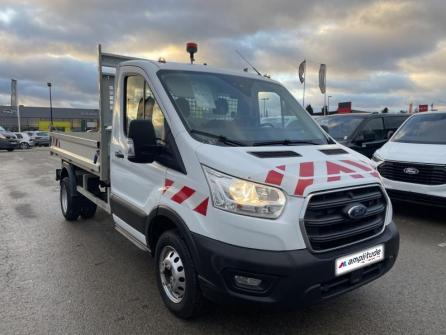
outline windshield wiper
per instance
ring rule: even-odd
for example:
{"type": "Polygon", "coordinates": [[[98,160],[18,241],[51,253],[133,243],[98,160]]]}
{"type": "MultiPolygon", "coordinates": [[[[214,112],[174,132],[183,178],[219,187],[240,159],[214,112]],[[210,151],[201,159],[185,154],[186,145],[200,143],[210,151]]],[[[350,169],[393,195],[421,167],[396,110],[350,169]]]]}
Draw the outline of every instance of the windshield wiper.
{"type": "Polygon", "coordinates": [[[238,141],[236,140],[229,139],[226,137],[222,135],[217,135],[204,131],[196,129],[191,129],[190,132],[192,134],[196,134],[205,136],[213,138],[218,140],[218,142],[234,146],[246,146],[246,144],[238,141]]]}
{"type": "Polygon", "coordinates": [[[252,143],[252,146],[259,146],[278,145],[284,145],[286,146],[298,144],[306,144],[317,145],[321,144],[313,141],[306,141],[296,140],[282,139],[284,140],[264,141],[260,142],[256,142],[252,143]]]}

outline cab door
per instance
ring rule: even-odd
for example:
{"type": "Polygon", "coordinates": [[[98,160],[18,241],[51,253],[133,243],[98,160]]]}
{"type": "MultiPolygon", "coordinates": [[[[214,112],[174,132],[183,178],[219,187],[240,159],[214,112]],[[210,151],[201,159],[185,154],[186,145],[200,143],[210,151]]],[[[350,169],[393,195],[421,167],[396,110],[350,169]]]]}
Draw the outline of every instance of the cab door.
{"type": "Polygon", "coordinates": [[[167,168],[157,162],[149,163],[133,163],[128,158],[128,130],[131,121],[138,119],[152,120],[157,137],[163,142],[165,121],[164,115],[159,106],[145,74],[140,68],[124,67],[120,70],[125,74],[121,76],[117,93],[121,96],[119,112],[114,114],[112,138],[110,147],[111,175],[111,207],[116,222],[123,228],[136,235],[140,239],[144,238],[146,218],[148,214],[158,204],[167,168]]]}

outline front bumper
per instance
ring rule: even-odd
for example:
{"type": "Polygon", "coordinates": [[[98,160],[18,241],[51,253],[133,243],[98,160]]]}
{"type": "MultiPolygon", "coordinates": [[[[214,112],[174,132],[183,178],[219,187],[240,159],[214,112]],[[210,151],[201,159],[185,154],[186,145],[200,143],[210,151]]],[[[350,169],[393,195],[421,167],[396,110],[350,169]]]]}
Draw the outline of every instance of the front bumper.
{"type": "Polygon", "coordinates": [[[3,140],[1,141],[0,142],[0,149],[13,149],[17,148],[18,143],[17,141],[3,140]]]}
{"type": "Polygon", "coordinates": [[[395,262],[399,249],[399,234],[394,223],[390,223],[380,236],[355,245],[330,252],[315,254],[306,249],[280,252],[249,249],[226,244],[197,234],[193,234],[194,241],[200,256],[198,264],[200,283],[203,294],[209,299],[218,302],[227,302],[231,303],[246,302],[273,304],[288,306],[301,306],[318,302],[345,293],[376,279],[391,269],[395,262]],[[385,256],[384,260],[341,276],[335,277],[335,260],[339,257],[355,253],[380,244],[384,244],[385,256]],[[265,284],[260,292],[238,287],[234,283],[234,275],[242,275],[262,279],[265,284]]]}
{"type": "Polygon", "coordinates": [[[439,207],[446,207],[446,184],[442,185],[425,185],[396,181],[383,178],[383,183],[390,198],[393,200],[422,204],[439,207]]]}
{"type": "Polygon", "coordinates": [[[431,185],[417,184],[405,182],[391,180],[386,178],[382,178],[384,186],[387,190],[392,190],[406,192],[423,194],[435,197],[446,198],[446,184],[440,185],[431,185]]]}

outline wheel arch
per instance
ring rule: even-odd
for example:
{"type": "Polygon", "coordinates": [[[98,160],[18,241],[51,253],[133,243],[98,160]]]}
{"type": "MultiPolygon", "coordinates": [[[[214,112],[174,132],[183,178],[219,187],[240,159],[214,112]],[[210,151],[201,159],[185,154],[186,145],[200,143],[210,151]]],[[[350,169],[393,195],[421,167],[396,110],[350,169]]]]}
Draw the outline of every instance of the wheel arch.
{"type": "Polygon", "coordinates": [[[156,245],[162,233],[168,230],[174,229],[178,230],[179,234],[185,242],[191,254],[195,266],[199,269],[199,254],[191,232],[182,217],[172,209],[166,206],[159,206],[150,213],[147,219],[147,223],[145,229],[145,234],[147,242],[153,256],[155,252],[156,245]]]}
{"type": "Polygon", "coordinates": [[[68,176],[69,180],[70,190],[74,193],[72,194],[77,194],[76,176],[75,171],[75,167],[71,164],[63,161],[62,164],[62,168],[60,172],[60,181],[64,180],[62,179],[68,176]]]}

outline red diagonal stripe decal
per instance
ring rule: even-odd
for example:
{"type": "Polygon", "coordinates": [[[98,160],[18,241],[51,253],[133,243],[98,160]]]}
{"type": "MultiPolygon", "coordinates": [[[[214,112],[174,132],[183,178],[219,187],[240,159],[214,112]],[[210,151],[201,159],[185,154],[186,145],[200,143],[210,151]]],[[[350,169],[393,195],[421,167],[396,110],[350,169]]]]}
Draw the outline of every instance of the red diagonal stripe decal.
{"type": "Polygon", "coordinates": [[[172,200],[180,204],[182,203],[190,197],[195,193],[195,190],[192,189],[186,186],[185,186],[181,188],[181,190],[174,195],[172,196],[171,200],[172,200]]]}
{"type": "Polygon", "coordinates": [[[303,195],[306,188],[311,185],[313,184],[314,170],[314,163],[312,162],[305,162],[300,164],[299,171],[299,178],[295,191],[295,195],[303,195]]]}
{"type": "MultiPolygon", "coordinates": [[[[266,178],[265,183],[277,185],[281,185],[284,175],[274,170],[270,170],[266,178]]],[[[275,167],[278,169],[285,171],[285,165],[275,167]]]]}
{"type": "MultiPolygon", "coordinates": [[[[357,172],[348,168],[333,162],[328,161],[326,162],[328,178],[327,181],[330,182],[335,181],[339,181],[341,178],[340,174],[343,173],[347,173],[351,174],[357,172]]],[[[365,177],[360,174],[359,175],[358,173],[350,175],[354,178],[363,178],[365,177]]]]}
{"type": "Polygon", "coordinates": [[[372,172],[372,168],[366,165],[361,164],[357,162],[349,160],[342,160],[342,162],[343,162],[356,167],[364,171],[371,172],[372,172]]]}
{"type": "Polygon", "coordinates": [[[171,186],[174,183],[173,180],[167,179],[165,179],[165,183],[164,185],[163,192],[162,191],[163,195],[171,186]]]}
{"type": "Polygon", "coordinates": [[[197,213],[204,215],[202,216],[206,216],[207,215],[207,211],[209,198],[207,198],[201,202],[198,206],[194,208],[194,211],[199,212],[197,213]]]}
{"type": "Polygon", "coordinates": [[[379,173],[373,168],[366,163],[365,162],[361,162],[367,165],[364,165],[355,161],[347,160],[343,160],[343,162],[359,168],[365,171],[370,172],[370,175],[377,178],[380,178],[379,173]]]}

